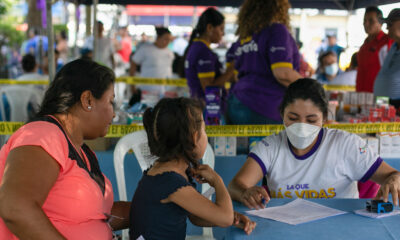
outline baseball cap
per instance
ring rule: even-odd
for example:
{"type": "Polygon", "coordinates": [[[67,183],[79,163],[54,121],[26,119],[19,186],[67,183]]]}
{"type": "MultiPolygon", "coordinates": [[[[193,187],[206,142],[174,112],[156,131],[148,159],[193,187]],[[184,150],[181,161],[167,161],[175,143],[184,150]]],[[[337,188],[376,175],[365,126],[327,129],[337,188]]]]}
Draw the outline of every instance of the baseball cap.
{"type": "Polygon", "coordinates": [[[394,8],[396,9],[392,9],[388,16],[384,20],[385,23],[393,23],[395,21],[400,20],[400,8],[394,8]]]}

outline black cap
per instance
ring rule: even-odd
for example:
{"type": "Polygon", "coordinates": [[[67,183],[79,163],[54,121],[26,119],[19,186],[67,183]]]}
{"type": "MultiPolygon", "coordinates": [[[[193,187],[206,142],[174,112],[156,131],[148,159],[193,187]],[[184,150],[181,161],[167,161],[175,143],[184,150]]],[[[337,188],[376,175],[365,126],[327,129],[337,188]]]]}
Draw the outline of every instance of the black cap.
{"type": "Polygon", "coordinates": [[[400,8],[396,8],[392,10],[391,11],[388,16],[388,17],[384,19],[385,24],[386,23],[390,23],[389,24],[394,22],[395,21],[400,20],[400,8]]]}

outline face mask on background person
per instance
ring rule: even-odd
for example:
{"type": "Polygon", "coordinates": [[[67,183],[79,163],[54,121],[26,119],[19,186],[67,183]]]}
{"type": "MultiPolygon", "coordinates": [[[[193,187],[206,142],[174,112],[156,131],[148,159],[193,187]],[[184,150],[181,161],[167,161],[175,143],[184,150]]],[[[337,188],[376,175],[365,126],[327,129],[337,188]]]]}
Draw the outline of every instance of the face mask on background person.
{"type": "Polygon", "coordinates": [[[296,148],[301,150],[306,148],[311,145],[319,133],[321,127],[318,126],[305,123],[295,123],[287,127],[285,125],[286,131],[286,133],[289,139],[291,144],[296,148]]]}
{"type": "Polygon", "coordinates": [[[333,64],[326,66],[324,68],[326,74],[332,76],[336,75],[338,71],[339,70],[338,65],[337,63],[333,63],[333,64]]]}

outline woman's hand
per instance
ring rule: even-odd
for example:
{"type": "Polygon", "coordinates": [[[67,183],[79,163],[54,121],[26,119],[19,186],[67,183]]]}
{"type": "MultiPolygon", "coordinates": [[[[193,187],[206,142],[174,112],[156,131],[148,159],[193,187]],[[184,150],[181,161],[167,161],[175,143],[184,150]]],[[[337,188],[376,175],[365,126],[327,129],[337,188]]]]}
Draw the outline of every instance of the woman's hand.
{"type": "Polygon", "coordinates": [[[392,195],[393,204],[398,207],[398,203],[400,196],[400,173],[398,172],[394,172],[388,177],[386,179],[382,185],[381,186],[376,197],[376,199],[383,199],[386,203],[388,200],[388,196],[390,192],[392,195]]]}
{"type": "Polygon", "coordinates": [[[243,229],[246,233],[248,235],[251,233],[256,226],[256,222],[252,221],[246,216],[240,213],[236,212],[234,212],[234,219],[233,226],[234,226],[238,228],[243,229]]]}
{"type": "Polygon", "coordinates": [[[249,208],[251,209],[255,208],[256,209],[263,209],[268,202],[269,202],[270,198],[267,192],[263,187],[258,186],[254,186],[249,188],[242,192],[241,197],[241,202],[249,208]]]}
{"type": "Polygon", "coordinates": [[[205,183],[209,183],[211,185],[209,186],[215,187],[216,182],[218,181],[222,181],[220,177],[212,168],[207,165],[201,164],[196,169],[192,169],[193,178],[198,182],[201,184],[205,183]]]}

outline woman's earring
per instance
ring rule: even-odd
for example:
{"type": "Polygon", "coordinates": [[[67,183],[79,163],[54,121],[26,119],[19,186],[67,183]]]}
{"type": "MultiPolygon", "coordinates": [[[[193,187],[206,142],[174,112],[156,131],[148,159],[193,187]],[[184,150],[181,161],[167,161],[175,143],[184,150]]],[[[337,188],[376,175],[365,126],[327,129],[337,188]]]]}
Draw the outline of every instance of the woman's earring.
{"type": "Polygon", "coordinates": [[[89,111],[90,110],[93,108],[90,106],[87,107],[89,111]]]}

